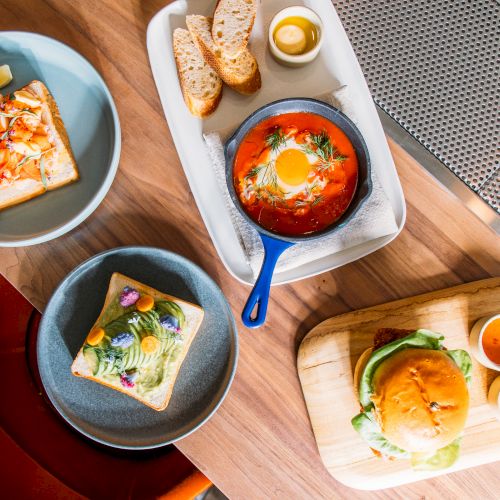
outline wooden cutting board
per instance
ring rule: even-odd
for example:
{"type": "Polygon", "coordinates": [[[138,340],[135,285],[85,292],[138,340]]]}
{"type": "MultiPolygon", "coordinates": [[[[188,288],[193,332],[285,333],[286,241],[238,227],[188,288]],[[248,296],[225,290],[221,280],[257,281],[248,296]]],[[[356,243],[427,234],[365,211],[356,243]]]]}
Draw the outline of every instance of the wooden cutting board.
{"type": "Polygon", "coordinates": [[[373,490],[395,486],[495,461],[500,459],[500,423],[487,403],[487,391],[492,381],[499,373],[485,368],[473,359],[473,382],[470,390],[471,405],[462,443],[460,458],[452,467],[443,471],[417,472],[412,470],[408,460],[385,461],[374,456],[366,444],[352,427],[350,421],[359,411],[359,403],[353,389],[353,371],[357,360],[365,349],[372,346],[374,332],[381,327],[410,329],[427,328],[445,335],[445,346],[449,349],[463,348],[469,351],[468,338],[471,327],[478,318],[500,312],[500,278],[492,278],[352,312],[328,319],[311,330],[302,341],[298,354],[298,371],[314,434],[323,463],[334,478],[346,485],[356,489],[373,490]]]}

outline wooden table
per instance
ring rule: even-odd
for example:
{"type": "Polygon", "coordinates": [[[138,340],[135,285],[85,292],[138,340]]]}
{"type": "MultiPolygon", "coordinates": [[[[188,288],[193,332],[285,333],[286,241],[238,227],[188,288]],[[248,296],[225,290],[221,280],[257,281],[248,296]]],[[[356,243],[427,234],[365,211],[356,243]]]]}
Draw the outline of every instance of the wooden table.
{"type": "MultiPolygon", "coordinates": [[[[273,289],[266,327],[250,332],[239,322],[241,347],[238,370],[231,391],[216,415],[201,429],[176,445],[230,498],[356,498],[491,497],[500,490],[499,463],[374,494],[352,491],[331,478],[321,464],[308,419],[296,371],[296,348],[309,329],[330,316],[392,300],[500,274],[500,246],[498,237],[455,199],[394,143],[390,143],[406,197],[408,214],[405,229],[393,243],[366,258],[320,276],[273,289]]],[[[168,2],[161,0],[87,0],[79,3],[68,0],[25,0],[21,2],[0,1],[0,28],[39,32],[62,41],[79,51],[101,72],[115,98],[122,125],[123,146],[119,171],[109,194],[91,217],[70,233],[48,243],[32,247],[0,250],[0,272],[41,311],[56,286],[73,267],[97,252],[120,245],[137,244],[158,246],[180,253],[200,265],[215,279],[227,296],[237,319],[250,289],[234,280],[221,264],[202,221],[179,162],[161,107],[150,71],[145,44],[146,27],[153,14],[168,2]]]]}

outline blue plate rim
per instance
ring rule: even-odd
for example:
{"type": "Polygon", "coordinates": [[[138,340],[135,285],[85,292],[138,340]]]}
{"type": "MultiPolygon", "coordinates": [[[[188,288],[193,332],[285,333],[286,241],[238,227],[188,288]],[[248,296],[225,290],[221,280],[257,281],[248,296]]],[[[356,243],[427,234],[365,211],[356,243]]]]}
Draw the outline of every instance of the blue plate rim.
{"type": "Polygon", "coordinates": [[[15,31],[0,31],[0,37],[5,36],[14,38],[18,37],[22,39],[29,38],[39,39],[55,45],[61,45],[73,56],[89,66],[94,72],[108,101],[113,119],[114,135],[114,142],[112,150],[112,157],[109,164],[109,170],[103,183],[94,195],[80,212],[68,222],[57,227],[42,234],[26,239],[21,238],[7,241],[2,241],[0,233],[0,247],[18,247],[35,245],[55,239],[72,230],[88,218],[98,207],[104,199],[110,188],[116,175],[120,161],[122,140],[121,139],[121,127],[118,112],[112,95],[105,81],[100,73],[88,59],[77,51],[67,44],[49,36],[29,31],[15,31]]]}
{"type": "Polygon", "coordinates": [[[143,450],[154,449],[171,444],[190,435],[206,423],[215,414],[226,397],[232,385],[236,372],[239,356],[239,345],[238,332],[235,319],[230,306],[224,294],[218,285],[207,272],[195,263],[181,255],[159,247],[134,245],[128,245],[105,250],[86,259],[70,271],[61,281],[54,290],[42,314],[36,341],[36,352],[38,371],[44,390],[52,405],[58,413],[70,426],[83,435],[92,440],[113,448],[131,450],[143,450]],[[223,391],[219,400],[204,418],[192,428],[178,437],[150,445],[141,445],[137,446],[123,445],[102,439],[83,430],[66,415],[52,396],[44,379],[40,366],[40,335],[45,325],[46,318],[45,311],[51,307],[58,291],[84,267],[94,260],[106,255],[122,251],[122,250],[159,251],[164,254],[167,259],[173,256],[184,264],[193,268],[211,282],[223,300],[227,310],[233,332],[234,346],[234,359],[227,384],[223,391]]]}

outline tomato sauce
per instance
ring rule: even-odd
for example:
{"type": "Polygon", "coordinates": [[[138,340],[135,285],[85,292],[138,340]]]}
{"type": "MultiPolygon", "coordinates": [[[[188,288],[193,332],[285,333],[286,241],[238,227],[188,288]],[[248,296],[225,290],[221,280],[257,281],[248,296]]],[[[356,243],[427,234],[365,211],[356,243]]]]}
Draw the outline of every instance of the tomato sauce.
{"type": "Polygon", "coordinates": [[[500,364],[500,319],[496,319],[488,324],[486,328],[483,333],[482,340],[482,344],[484,351],[486,355],[493,363],[500,364]]]}
{"type": "MultiPolygon", "coordinates": [[[[244,210],[252,220],[269,231],[288,236],[303,235],[320,231],[328,227],[338,220],[348,207],[354,195],[357,186],[358,172],[358,162],[354,147],[344,132],[338,127],[323,117],[312,113],[287,113],[265,119],[251,130],[240,144],[234,163],[233,180],[236,193],[244,210]],[[307,158],[317,158],[319,163],[311,166],[307,186],[301,191],[285,194],[290,197],[283,200],[283,188],[275,198],[272,189],[281,189],[276,183],[263,196],[260,187],[256,187],[252,174],[262,161],[263,154],[268,154],[265,149],[271,150],[269,136],[274,133],[285,135],[291,130],[293,135],[288,136],[293,143],[293,148],[299,151],[303,144],[311,146],[307,158]],[[321,148],[311,141],[311,137],[319,138],[321,134],[329,139],[330,149],[324,149],[318,153],[334,151],[329,157],[333,162],[321,163],[321,159],[316,152],[321,148]],[[311,186],[314,186],[315,196],[311,195],[311,186]],[[321,169],[321,165],[331,165],[321,169]]],[[[281,144],[282,150],[286,150],[288,146],[281,144]]],[[[297,157],[292,154],[287,157],[297,157]]],[[[292,163],[291,170],[295,168],[292,163]]]]}

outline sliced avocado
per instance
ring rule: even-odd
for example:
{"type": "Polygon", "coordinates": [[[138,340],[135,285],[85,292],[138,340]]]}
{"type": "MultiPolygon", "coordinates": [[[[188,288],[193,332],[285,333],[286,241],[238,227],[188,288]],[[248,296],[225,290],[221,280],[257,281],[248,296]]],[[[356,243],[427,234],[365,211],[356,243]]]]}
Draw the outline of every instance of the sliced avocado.
{"type": "Polygon", "coordinates": [[[185,316],[180,306],[174,302],[168,301],[159,301],[155,304],[155,308],[159,311],[161,317],[164,314],[170,314],[176,317],[179,321],[179,325],[182,330],[185,323],[185,316]]]}
{"type": "Polygon", "coordinates": [[[181,309],[177,304],[167,301],[161,301],[156,304],[154,309],[147,312],[129,311],[104,326],[106,337],[102,344],[90,350],[88,355],[91,368],[96,376],[118,374],[125,370],[140,368],[154,364],[157,359],[174,347],[175,341],[175,333],[166,332],[160,323],[160,313],[174,315],[179,321],[179,325],[184,324],[184,315],[181,309]],[[145,354],[141,347],[141,340],[146,335],[154,335],[162,342],[160,347],[154,354],[145,354]],[[110,339],[123,332],[131,332],[134,336],[134,340],[131,346],[124,348],[111,346],[110,339]]]}
{"type": "Polygon", "coordinates": [[[85,346],[83,350],[83,354],[88,365],[93,375],[97,374],[99,368],[100,360],[98,353],[99,351],[94,348],[95,347],[89,346],[85,346]]]}

